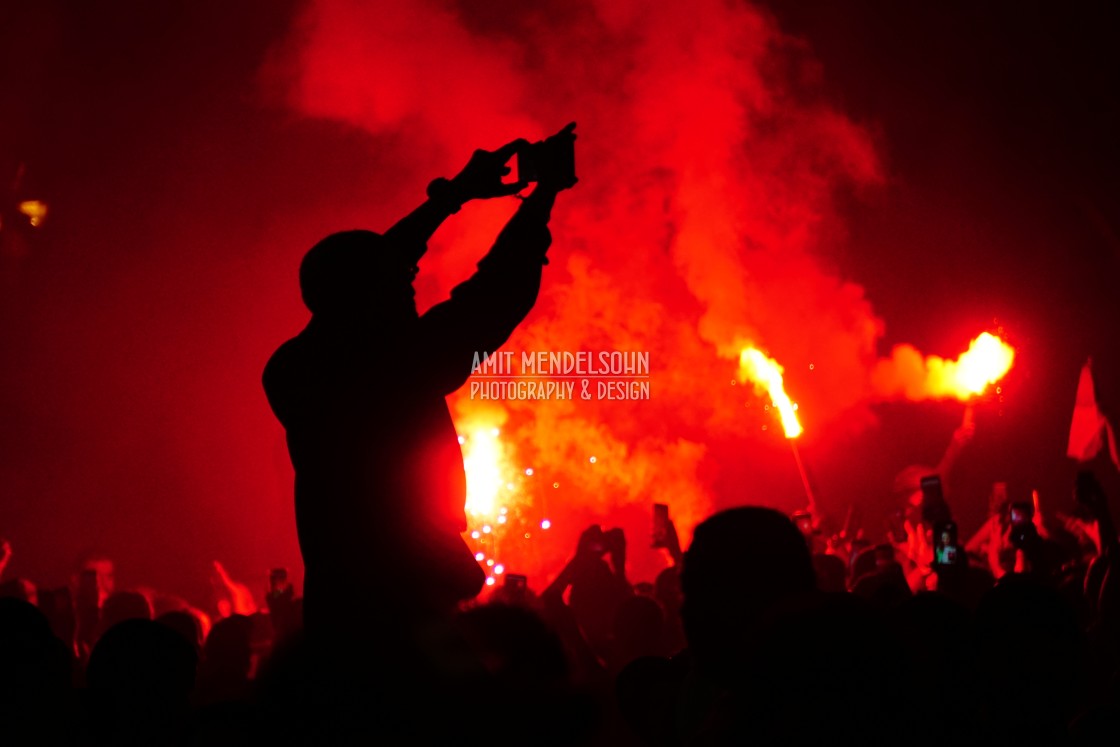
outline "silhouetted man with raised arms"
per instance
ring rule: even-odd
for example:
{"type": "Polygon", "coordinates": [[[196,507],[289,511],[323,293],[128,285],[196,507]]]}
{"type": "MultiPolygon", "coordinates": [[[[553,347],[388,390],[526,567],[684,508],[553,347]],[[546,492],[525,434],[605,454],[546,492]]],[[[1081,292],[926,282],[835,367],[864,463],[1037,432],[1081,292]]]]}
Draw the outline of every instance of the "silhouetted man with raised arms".
{"type": "MultiPolygon", "coordinates": [[[[296,474],[296,515],[299,540],[305,564],[305,619],[309,633],[340,632],[389,616],[413,617],[451,612],[457,602],[478,594],[486,578],[459,534],[465,529],[465,477],[460,446],[445,399],[469,377],[475,352],[492,352],[502,345],[535,304],[551,237],[547,227],[556,193],[575,184],[574,174],[541,161],[536,185],[507,224],[471,278],[454,289],[449,299],[418,315],[412,285],[418,261],[435,229],[466,201],[514,194],[527,185],[502,183],[512,156],[530,144],[518,140],[492,152],[477,150],[459,176],[432,181],[426,202],[382,235],[367,231],[348,231],[327,236],[309,251],[300,266],[300,292],[313,317],[302,332],[279,348],[265,367],[263,382],[270,405],[286,429],[289,451],[296,474]]],[[[572,151],[574,123],[536,147],[535,153],[572,151]]]]}

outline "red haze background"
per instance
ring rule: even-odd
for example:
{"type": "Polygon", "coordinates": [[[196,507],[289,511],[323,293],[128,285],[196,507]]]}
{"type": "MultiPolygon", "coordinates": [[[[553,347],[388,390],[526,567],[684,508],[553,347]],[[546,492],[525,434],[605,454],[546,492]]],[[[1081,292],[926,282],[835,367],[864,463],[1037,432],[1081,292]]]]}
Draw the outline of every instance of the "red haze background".
{"type": "MultiPolygon", "coordinates": [[[[382,229],[420,200],[427,180],[460,167],[472,148],[546,134],[571,119],[579,121],[579,185],[556,210],[555,243],[540,303],[509,349],[642,349],[651,352],[653,400],[639,403],[508,404],[496,415],[522,463],[564,484],[548,507],[556,531],[540,543],[534,570],[547,571],[591,519],[627,528],[635,578],[651,577],[661,559],[644,548],[650,499],[665,499],[686,525],[713,509],[750,500],[792,510],[803,501],[789,450],[761,400],[732,385],[739,344],[751,341],[781,362],[807,432],[799,442],[824,508],[841,516],[850,501],[862,505],[873,533],[889,505],[892,477],[908,463],[936,463],[962,413],[961,403],[884,401],[868,374],[899,343],[953,359],[978,332],[1001,326],[1019,354],[1002,392],[977,406],[977,435],[948,484],[965,530],[980,523],[993,479],[1065,506],[1073,467],[1062,455],[1079,367],[1092,354],[1102,408],[1116,420],[1120,196],[1115,20],[1103,2],[1067,16],[1040,4],[951,2],[920,8],[873,2],[726,3],[323,2],[26,3],[0,9],[0,177],[27,166],[19,197],[44,199],[51,214],[25,245],[6,242],[0,260],[0,531],[14,546],[13,572],[50,584],[63,583],[78,554],[93,547],[116,557],[121,583],[154,585],[201,600],[213,558],[258,588],[271,564],[298,567],[287,452],[260,390],[259,373],[272,350],[306,322],[295,284],[299,256],[326,232],[358,226],[382,229]]],[[[420,301],[431,304],[468,273],[514,202],[469,206],[438,234],[420,275],[420,301]]],[[[452,406],[461,419],[479,413],[460,397],[452,406]]]]}

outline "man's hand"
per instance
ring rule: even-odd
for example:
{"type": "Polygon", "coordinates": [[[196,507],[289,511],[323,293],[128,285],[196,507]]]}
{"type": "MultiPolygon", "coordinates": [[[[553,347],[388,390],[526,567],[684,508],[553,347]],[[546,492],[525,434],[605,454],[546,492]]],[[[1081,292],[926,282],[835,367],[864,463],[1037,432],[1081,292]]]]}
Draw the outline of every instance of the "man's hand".
{"type": "Polygon", "coordinates": [[[673,521],[670,518],[667,522],[668,527],[666,548],[672,558],[674,565],[678,566],[682,565],[683,559],[683,554],[679,538],[679,534],[673,521]]]}
{"type": "Polygon", "coordinates": [[[517,139],[494,151],[476,150],[462,171],[450,181],[449,188],[456,199],[465,202],[472,199],[485,199],[516,194],[527,186],[524,182],[505,183],[501,180],[510,173],[511,168],[506,165],[518,150],[529,145],[525,139],[517,139]]]}
{"type": "Polygon", "coordinates": [[[601,558],[607,550],[607,542],[605,534],[599,524],[593,524],[582,532],[577,543],[576,558],[601,558]]]}

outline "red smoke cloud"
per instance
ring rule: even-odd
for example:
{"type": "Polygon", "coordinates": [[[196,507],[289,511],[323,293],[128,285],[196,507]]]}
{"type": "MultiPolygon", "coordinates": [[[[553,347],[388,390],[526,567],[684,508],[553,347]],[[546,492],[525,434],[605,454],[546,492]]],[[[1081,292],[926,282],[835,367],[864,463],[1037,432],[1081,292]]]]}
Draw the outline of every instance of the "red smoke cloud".
{"type": "MultiPolygon", "coordinates": [[[[713,0],[673,3],[599,0],[530,7],[522,3],[371,2],[320,0],[312,2],[268,68],[283,73],[292,106],[308,116],[340,121],[369,132],[404,170],[370,175],[391,181],[420,198],[426,179],[453,173],[475,147],[494,147],[516,137],[538,138],[571,120],[578,120],[577,188],[561,196],[552,226],[555,240],[539,306],[506,347],[511,350],[640,350],[650,352],[652,399],[638,402],[511,402],[481,406],[461,391],[452,404],[461,429],[501,427],[503,441],[512,446],[511,472],[533,467],[534,476],[518,481],[526,527],[548,514],[577,521],[653,501],[666,502],[686,532],[713,507],[712,472],[744,446],[746,403],[765,404],[747,388],[732,385],[743,346],[756,343],[781,363],[808,437],[875,396],[871,375],[884,326],[860,287],[819,259],[845,237],[835,201],[839,190],[864,190],[884,183],[884,170],[868,131],[822,100],[820,70],[801,42],[782,33],[768,13],[750,5],[713,0]]],[[[418,280],[422,305],[438,300],[467,273],[516,204],[513,199],[468,207],[438,233],[418,280]]],[[[565,545],[519,561],[528,566],[568,552],[565,545]]]]}

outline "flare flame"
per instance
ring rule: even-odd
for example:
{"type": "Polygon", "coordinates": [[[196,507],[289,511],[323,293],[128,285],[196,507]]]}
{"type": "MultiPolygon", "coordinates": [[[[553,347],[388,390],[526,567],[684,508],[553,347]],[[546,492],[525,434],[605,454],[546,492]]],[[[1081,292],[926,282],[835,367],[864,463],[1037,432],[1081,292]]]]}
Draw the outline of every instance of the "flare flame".
{"type": "Polygon", "coordinates": [[[782,366],[754,347],[747,347],[740,354],[740,381],[750,380],[759,394],[766,393],[772,404],[779,412],[786,438],[793,439],[801,435],[803,429],[796,415],[797,405],[793,403],[784,388],[783,374],[784,370],[782,366]]]}
{"type": "Polygon", "coordinates": [[[1014,365],[1015,349],[992,333],[985,332],[972,340],[967,350],[954,361],[932,355],[923,357],[917,349],[909,345],[899,345],[894,348],[890,357],[879,361],[872,373],[872,382],[877,394],[884,398],[900,397],[912,400],[937,399],[957,399],[966,401],[985,392],[989,386],[1001,380],[1014,365]]]}

